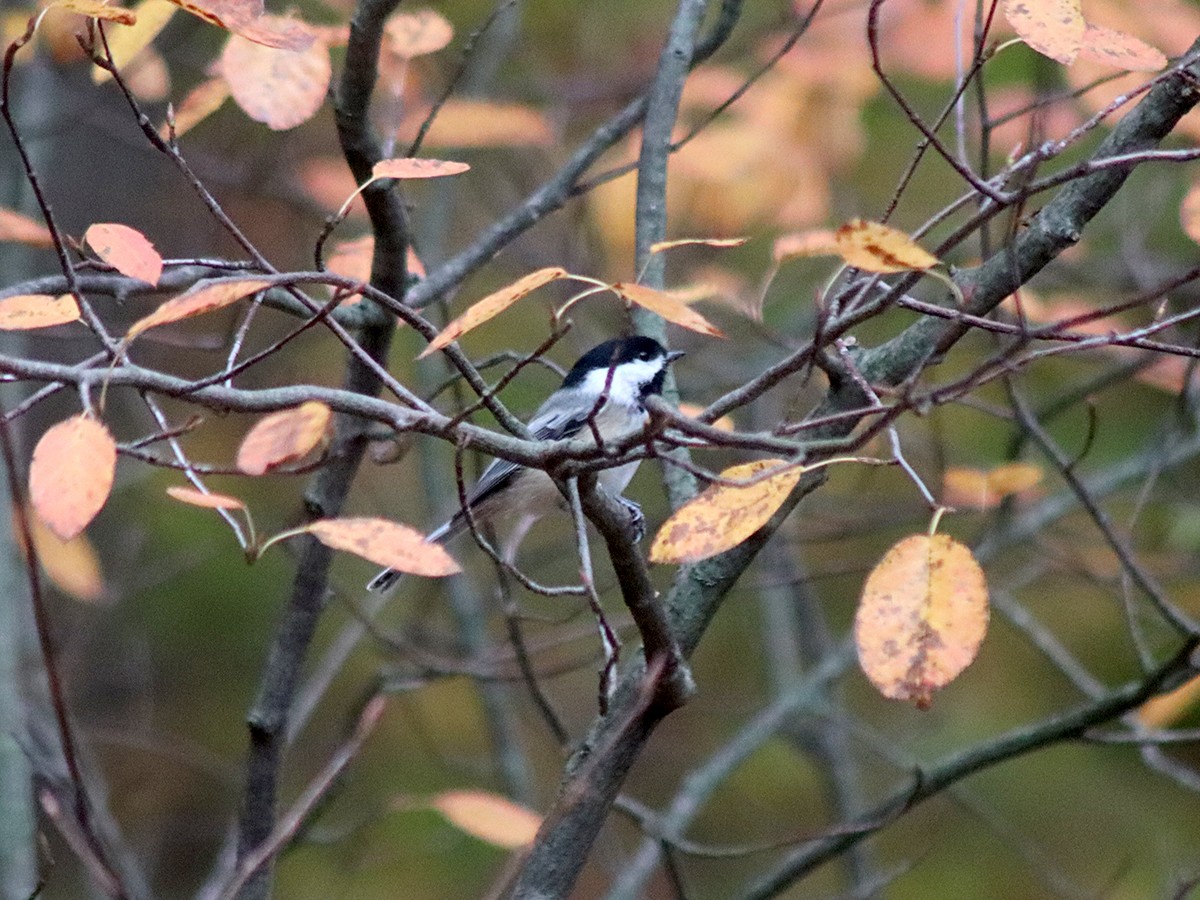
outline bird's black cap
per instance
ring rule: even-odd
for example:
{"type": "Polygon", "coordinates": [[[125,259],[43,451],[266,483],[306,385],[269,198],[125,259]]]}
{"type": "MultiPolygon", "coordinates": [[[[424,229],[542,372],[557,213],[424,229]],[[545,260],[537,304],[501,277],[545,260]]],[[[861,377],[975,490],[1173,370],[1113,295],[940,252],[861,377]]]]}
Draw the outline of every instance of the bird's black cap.
{"type": "Polygon", "coordinates": [[[598,369],[604,369],[637,360],[650,360],[669,356],[666,350],[658,341],[641,335],[605,341],[584,354],[574,365],[564,380],[563,387],[572,387],[582,383],[588,372],[598,369]]]}

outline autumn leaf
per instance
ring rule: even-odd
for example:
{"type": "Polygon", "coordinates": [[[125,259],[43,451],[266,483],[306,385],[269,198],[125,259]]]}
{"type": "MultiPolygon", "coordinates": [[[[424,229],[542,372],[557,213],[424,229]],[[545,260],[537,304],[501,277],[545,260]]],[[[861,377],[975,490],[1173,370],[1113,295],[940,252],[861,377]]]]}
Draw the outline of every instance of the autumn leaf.
{"type": "Polygon", "coordinates": [[[1137,713],[1138,718],[1143,726],[1150,729],[1160,729],[1172,726],[1193,709],[1200,700],[1200,674],[1188,680],[1173,690],[1153,697],[1141,706],[1137,713]]]}
{"type": "Polygon", "coordinates": [[[412,574],[428,577],[442,577],[460,572],[461,568],[439,544],[427,542],[421,533],[410,527],[379,518],[364,517],[317,520],[304,528],[327,546],[355,554],[377,564],[412,574]]]}
{"type": "Polygon", "coordinates": [[[252,42],[272,48],[300,52],[309,49],[315,42],[315,34],[300,21],[283,17],[264,15],[264,6],[262,0],[170,0],[189,13],[252,42]]]}
{"type": "Polygon", "coordinates": [[[541,824],[541,817],[532,811],[506,798],[489,792],[474,790],[451,790],[437,795],[429,800],[429,805],[443,815],[451,824],[470,835],[498,847],[516,849],[532,844],[541,824]]]}
{"type": "MultiPolygon", "coordinates": [[[[106,41],[114,66],[122,72],[130,62],[149,46],[173,16],[177,7],[167,0],[143,0],[132,9],[137,21],[129,27],[113,30],[106,34],[106,41]]],[[[91,76],[94,83],[100,84],[112,77],[110,71],[99,66],[93,66],[91,76]]]]}
{"type": "Polygon", "coordinates": [[[1070,65],[1079,53],[1083,42],[1086,25],[1080,7],[1080,0],[1003,0],[1003,10],[1005,17],[1021,39],[1034,50],[1065,65],[1070,65]]]}
{"type": "Polygon", "coordinates": [[[792,258],[841,255],[835,232],[828,229],[815,229],[807,231],[782,235],[775,240],[772,250],[774,262],[782,262],[792,258]]]}
{"type": "Polygon", "coordinates": [[[39,247],[53,247],[53,239],[51,233],[42,222],[36,220],[12,210],[0,208],[0,241],[14,242],[39,247]]]}
{"type": "Polygon", "coordinates": [[[746,481],[760,478],[745,486],[714,483],[698,496],[675,512],[663,525],[654,538],[649,555],[650,562],[661,563],[695,562],[715,555],[740,544],[764,525],[787,498],[803,473],[803,467],[788,464],[781,460],[767,459],[733,466],[721,472],[720,477],[726,481],[746,481]],[[777,474],[763,476],[774,469],[780,469],[777,474]]]}
{"type": "Polygon", "coordinates": [[[176,500],[194,506],[203,508],[232,510],[245,508],[244,502],[237,498],[230,495],[202,491],[186,486],[171,486],[166,489],[166,494],[176,500]]]}
{"type": "MultiPolygon", "coordinates": [[[[183,135],[221,107],[230,95],[230,84],[221,76],[205,80],[192,89],[184,98],[175,110],[174,117],[174,130],[176,137],[183,135]]],[[[159,135],[165,139],[169,134],[169,127],[164,123],[159,130],[159,135]]]]}
{"type": "Polygon", "coordinates": [[[403,58],[408,59],[437,52],[448,45],[453,36],[453,25],[434,10],[424,9],[415,11],[395,13],[387,19],[384,30],[387,49],[403,58]]]}
{"type": "Polygon", "coordinates": [[[372,179],[390,178],[395,179],[419,179],[445,177],[460,174],[471,169],[467,163],[423,158],[406,157],[381,160],[373,165],[372,172],[372,179]]]}
{"type": "Polygon", "coordinates": [[[948,684],[973,661],[986,631],[988,616],[988,593],[984,574],[968,548],[945,535],[911,535],[893,546],[867,578],[855,620],[855,637],[861,667],[878,690],[888,698],[914,701],[919,708],[929,707],[933,693],[948,684]]]}
{"type": "Polygon", "coordinates": [[[83,413],[52,426],[40,439],[33,452],[29,476],[30,497],[33,507],[43,522],[63,541],[79,535],[105,504],[112,487],[116,460],[116,444],[103,424],[83,413]]]}
{"type": "MultiPolygon", "coordinates": [[[[678,404],[678,411],[689,418],[695,418],[704,411],[704,407],[698,404],[687,402],[682,402],[678,404]]],[[[729,432],[735,431],[735,425],[733,420],[729,415],[724,415],[710,423],[710,427],[729,432]]]]}
{"type": "Polygon", "coordinates": [[[643,285],[632,283],[617,283],[612,286],[617,293],[628,301],[652,312],[670,322],[693,331],[717,337],[725,337],[723,333],[704,317],[675,296],[643,285]]]}
{"type": "Polygon", "coordinates": [[[1182,200],[1180,208],[1180,221],[1185,234],[1195,242],[1200,244],[1200,182],[1196,182],[1189,189],[1182,200]]]}
{"type": "Polygon", "coordinates": [[[1078,56],[1128,71],[1158,71],[1167,65],[1167,57],[1162,51],[1129,34],[1089,23],[1086,27],[1078,56]]]}
{"type": "Polygon", "coordinates": [[[837,251],[848,265],[864,270],[883,274],[927,269],[938,264],[937,258],[916,244],[907,234],[884,224],[860,219],[854,219],[837,229],[835,236],[837,251]]]}
{"type": "Polygon", "coordinates": [[[333,413],[328,406],[318,401],[309,401],[297,407],[274,413],[261,419],[244,438],[238,450],[236,466],[239,470],[250,475],[263,475],[287,463],[304,458],[327,437],[333,413]]]}
{"type": "MultiPolygon", "coordinates": [[[[93,603],[102,599],[106,590],[99,558],[95,549],[84,533],[65,541],[52,532],[32,510],[27,518],[37,561],[48,578],[59,590],[80,601],[93,603]]],[[[23,557],[28,553],[21,529],[14,529],[14,538],[23,557]]]]}
{"type": "Polygon", "coordinates": [[[148,329],[214,311],[230,305],[268,286],[269,282],[259,279],[222,279],[200,283],[186,293],[167,301],[150,314],[135,322],[124,337],[127,342],[148,329]]]}
{"type": "Polygon", "coordinates": [[[456,341],[459,337],[502,312],[518,300],[551,282],[568,276],[566,270],[559,267],[547,267],[531,273],[478,301],[444,328],[417,358],[424,358],[456,341]]]}
{"type": "Polygon", "coordinates": [[[9,330],[29,330],[50,327],[76,321],[80,318],[79,308],[73,296],[69,294],[64,294],[57,297],[37,294],[35,295],[17,295],[0,300],[0,331],[9,330]]]}
{"type": "MultiPolygon", "coordinates": [[[[228,84],[233,99],[250,117],[277,131],[290,129],[310,119],[324,103],[332,73],[329,50],[326,44],[314,41],[301,50],[275,48],[241,35],[234,35],[228,40],[220,59],[220,72],[228,84]]],[[[287,20],[265,15],[261,21],[278,24],[287,20]]]]}
{"type": "Polygon", "coordinates": [[[650,248],[650,253],[657,253],[683,246],[690,246],[699,245],[722,249],[727,248],[734,248],[744,245],[749,238],[740,237],[738,238],[686,238],[662,241],[652,244],[650,248]]]}
{"type": "Polygon", "coordinates": [[[137,19],[136,13],[132,10],[109,4],[100,0],[55,0],[49,6],[67,10],[85,16],[99,19],[127,26],[135,25],[137,19]]]}
{"type": "MultiPolygon", "coordinates": [[[[511,147],[545,147],[553,145],[556,140],[555,130],[543,112],[533,107],[515,103],[502,103],[489,100],[453,97],[443,105],[424,136],[423,145],[431,147],[480,148],[511,147]]],[[[396,132],[402,143],[411,143],[417,136],[423,116],[414,115],[404,122],[396,132]]]]}
{"type": "Polygon", "coordinates": [[[1020,493],[1037,485],[1043,477],[1042,469],[1034,464],[1014,462],[1002,465],[988,471],[965,467],[953,467],[946,470],[943,479],[944,494],[943,501],[950,506],[989,509],[995,507],[1004,497],[1020,493]]]}
{"type": "Polygon", "coordinates": [[[151,242],[137,230],[121,224],[111,223],[97,223],[90,226],[83,237],[100,258],[122,274],[157,286],[163,268],[163,260],[151,242]]]}

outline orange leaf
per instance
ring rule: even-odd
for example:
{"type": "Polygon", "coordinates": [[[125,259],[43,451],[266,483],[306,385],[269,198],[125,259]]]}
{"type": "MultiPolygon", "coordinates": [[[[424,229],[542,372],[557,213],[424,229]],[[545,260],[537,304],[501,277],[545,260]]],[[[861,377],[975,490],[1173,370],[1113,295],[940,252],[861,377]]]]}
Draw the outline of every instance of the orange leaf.
{"type": "Polygon", "coordinates": [[[532,811],[501,796],[489,792],[474,790],[451,790],[431,798],[430,806],[443,815],[452,825],[477,838],[498,847],[516,849],[532,843],[541,824],[541,817],[532,811]]]}
{"type": "Polygon", "coordinates": [[[1035,50],[1065,65],[1069,65],[1080,52],[1085,32],[1085,22],[1081,12],[1079,0],[1003,0],[1003,12],[1009,23],[1025,43],[1035,50]]]}
{"type": "Polygon", "coordinates": [[[187,292],[164,303],[149,315],[135,322],[130,328],[124,340],[129,341],[148,329],[214,311],[230,305],[268,286],[269,282],[259,279],[221,279],[221,280],[202,282],[187,292]]]}
{"type": "MultiPolygon", "coordinates": [[[[442,106],[424,138],[424,145],[432,147],[483,148],[506,147],[551,146],[556,142],[555,130],[544,113],[533,107],[515,103],[503,103],[482,99],[452,98],[442,106]]],[[[399,128],[397,135],[405,144],[416,138],[423,116],[414,115],[399,128]]]]}
{"type": "Polygon", "coordinates": [[[835,233],[828,229],[814,229],[808,231],[782,235],[775,240],[773,247],[773,259],[777,262],[799,257],[841,255],[835,233]]]}
{"type": "Polygon", "coordinates": [[[381,160],[374,165],[372,171],[373,179],[391,178],[398,179],[417,179],[442,177],[460,174],[469,170],[470,166],[466,163],[423,158],[406,157],[381,160]]]}
{"type": "MultiPolygon", "coordinates": [[[[181,136],[221,107],[230,95],[229,83],[222,77],[215,77],[202,82],[191,90],[184,98],[175,111],[175,137],[181,136]]],[[[159,130],[159,134],[165,139],[169,133],[165,123],[159,130]]]]}
{"type": "Polygon", "coordinates": [[[29,488],[32,505],[43,522],[61,539],[69,540],[82,532],[103,506],[111,490],[116,462],[116,445],[105,425],[81,413],[55,425],[44,434],[35,447],[30,467],[29,488]]]}
{"type": "Polygon", "coordinates": [[[236,466],[239,470],[250,475],[262,475],[286,463],[302,459],[326,438],[332,415],[330,408],[322,402],[308,401],[297,407],[268,415],[259,421],[244,438],[238,450],[236,466]]]}
{"type": "MultiPolygon", "coordinates": [[[[132,25],[106,34],[106,41],[114,64],[119,71],[123,71],[130,62],[158,36],[178,8],[166,0],[143,0],[133,8],[137,21],[132,25]]],[[[112,77],[108,71],[98,66],[93,66],[91,76],[94,83],[100,84],[112,77]]]]}
{"type": "MultiPolygon", "coordinates": [[[[249,37],[234,34],[227,43],[220,59],[220,71],[229,86],[233,99],[253,119],[266,124],[273,130],[285,130],[295,127],[311,118],[324,103],[332,73],[328,46],[315,41],[302,50],[281,49],[264,45],[249,37]]],[[[270,23],[288,21],[265,15],[261,20],[270,23]]]]}
{"type": "MultiPolygon", "coordinates": [[[[84,533],[65,541],[52,532],[37,515],[30,515],[28,519],[37,560],[52,583],[66,594],[85,602],[96,602],[103,598],[105,588],[99,557],[84,533]]],[[[18,530],[16,536],[22,554],[27,552],[18,530]]]]}
{"type": "Polygon", "coordinates": [[[167,98],[170,92],[170,74],[165,61],[162,56],[152,45],[143,49],[123,72],[125,82],[131,93],[140,100],[150,103],[156,103],[167,98]]]}
{"type": "Polygon", "coordinates": [[[988,618],[988,599],[985,575],[968,548],[944,535],[912,535],[896,543],[868,576],[855,620],[855,637],[861,667],[884,697],[914,701],[919,708],[929,707],[933,693],[948,684],[972,662],[985,635],[988,618]]]}
{"type": "Polygon", "coordinates": [[[716,248],[733,248],[741,246],[747,242],[748,238],[740,237],[738,238],[687,238],[663,241],[652,244],[650,248],[650,253],[656,253],[682,246],[697,245],[709,246],[716,248]]]}
{"type": "Polygon", "coordinates": [[[838,229],[834,234],[838,254],[851,266],[868,271],[880,273],[894,273],[917,269],[922,271],[938,264],[938,259],[922,248],[903,232],[880,223],[855,218],[838,229]]]}
{"type": "Polygon", "coordinates": [[[1015,462],[1002,465],[988,472],[973,468],[957,467],[947,469],[944,475],[944,502],[950,506],[989,509],[997,505],[1004,497],[1025,491],[1040,483],[1043,473],[1037,465],[1015,462]]]}
{"type": "Polygon", "coordinates": [[[1180,210],[1180,219],[1183,230],[1194,242],[1200,243],[1200,182],[1195,182],[1187,192],[1181,203],[1180,210]]]}
{"type": "Polygon", "coordinates": [[[737,546],[763,526],[783,503],[803,474],[803,466],[789,466],[783,460],[769,459],[733,466],[720,473],[722,479],[740,481],[762,478],[749,485],[739,486],[714,483],[698,496],[675,512],[662,526],[654,538],[649,555],[650,562],[661,563],[697,562],[737,546]],[[761,476],[775,469],[781,469],[776,475],[761,476]]]}
{"type": "Polygon", "coordinates": [[[239,499],[230,495],[200,491],[191,487],[181,486],[171,486],[166,489],[166,493],[175,500],[198,507],[214,509],[245,509],[245,504],[239,499]]]}
{"type": "Polygon", "coordinates": [[[110,5],[100,0],[56,0],[48,6],[69,10],[84,16],[101,19],[123,25],[130,26],[136,23],[137,17],[134,11],[117,6],[110,5]]]}
{"type": "Polygon", "coordinates": [[[399,12],[389,17],[385,25],[385,37],[387,41],[387,48],[397,55],[407,59],[436,52],[444,48],[453,37],[453,25],[438,13],[428,9],[409,12],[399,12]]]}
{"type": "Polygon", "coordinates": [[[1167,65],[1168,60],[1163,52],[1131,35],[1101,26],[1087,24],[1079,54],[1080,57],[1128,71],[1158,71],[1167,65]]]}
{"type": "Polygon", "coordinates": [[[234,33],[250,41],[269,47],[292,51],[305,51],[315,42],[315,35],[303,22],[282,17],[264,15],[264,5],[262,0],[171,0],[180,8],[210,23],[234,33]]]}
{"type": "Polygon", "coordinates": [[[1140,707],[1137,714],[1140,721],[1146,728],[1155,729],[1170,727],[1195,707],[1200,698],[1200,676],[1195,676],[1169,692],[1153,697],[1140,707]]]}
{"type": "Polygon", "coordinates": [[[677,298],[667,293],[638,284],[628,283],[618,283],[613,285],[613,289],[628,301],[648,310],[673,323],[697,332],[717,337],[724,337],[723,333],[705,318],[677,298]]]}
{"type": "Polygon", "coordinates": [[[50,232],[43,223],[11,210],[0,208],[0,241],[8,241],[41,247],[48,247],[53,246],[53,239],[50,232]]]}
{"type": "MultiPolygon", "coordinates": [[[[691,418],[697,417],[705,408],[698,404],[686,402],[682,402],[678,404],[678,409],[680,413],[691,418]]],[[[726,415],[720,417],[711,423],[711,427],[719,429],[723,431],[731,432],[735,431],[735,424],[730,416],[726,415]]]]}
{"type": "Polygon", "coordinates": [[[427,542],[421,533],[410,527],[379,518],[366,517],[318,520],[305,528],[326,546],[355,554],[379,565],[426,577],[442,577],[460,572],[461,568],[439,544],[427,542]]]}
{"type": "Polygon", "coordinates": [[[424,358],[448,345],[467,332],[497,315],[523,297],[551,282],[568,276],[566,270],[559,267],[547,267],[531,273],[478,301],[445,327],[417,358],[424,358]]]}
{"type": "Polygon", "coordinates": [[[144,281],[156,286],[162,273],[163,263],[162,258],[148,239],[138,231],[125,225],[109,223],[96,223],[89,227],[83,237],[102,260],[115,268],[121,274],[144,281]]]}
{"type": "Polygon", "coordinates": [[[46,295],[19,295],[0,299],[0,330],[27,330],[50,327],[79,320],[80,316],[79,308],[73,296],[69,294],[64,294],[57,297],[46,295]]]}
{"type": "Polygon", "coordinates": [[[988,482],[991,489],[1001,497],[1026,491],[1040,483],[1043,473],[1040,467],[1031,463],[1011,462],[999,466],[988,473],[988,482]]]}

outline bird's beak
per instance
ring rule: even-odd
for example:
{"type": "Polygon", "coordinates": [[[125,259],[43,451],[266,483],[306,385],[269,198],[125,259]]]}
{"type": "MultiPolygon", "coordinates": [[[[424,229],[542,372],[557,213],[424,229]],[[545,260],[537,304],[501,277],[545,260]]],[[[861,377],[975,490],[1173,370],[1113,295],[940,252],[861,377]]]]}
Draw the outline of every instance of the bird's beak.
{"type": "Polygon", "coordinates": [[[670,364],[686,355],[685,351],[676,350],[674,351],[669,351],[667,355],[667,363],[670,364]]]}

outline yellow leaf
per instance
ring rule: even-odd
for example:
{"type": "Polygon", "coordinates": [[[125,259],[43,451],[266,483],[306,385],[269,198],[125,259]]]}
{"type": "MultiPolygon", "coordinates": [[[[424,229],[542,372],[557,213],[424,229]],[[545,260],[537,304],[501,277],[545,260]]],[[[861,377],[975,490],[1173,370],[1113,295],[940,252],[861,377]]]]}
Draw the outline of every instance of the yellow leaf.
{"type": "Polygon", "coordinates": [[[127,26],[135,25],[137,17],[134,11],[105,3],[100,0],[55,0],[50,6],[65,9],[81,15],[104,20],[127,26]]]}
{"type": "Polygon", "coordinates": [[[39,517],[63,541],[79,535],[105,504],[112,487],[116,460],[116,444],[103,424],[81,413],[52,426],[40,439],[33,452],[29,476],[30,500],[39,517]]]}
{"type": "Polygon", "coordinates": [[[973,661],[986,631],[988,616],[987,586],[983,572],[967,547],[944,535],[919,535],[904,538],[892,547],[867,578],[855,620],[855,636],[860,663],[867,676],[885,697],[914,701],[919,708],[929,707],[933,693],[948,684],[973,661]]]}
{"type": "Polygon", "coordinates": [[[130,328],[125,338],[127,342],[150,328],[179,321],[226,307],[268,286],[269,282],[259,279],[221,279],[213,281],[202,282],[188,292],[167,301],[150,314],[135,322],[130,328]]]}
{"type": "Polygon", "coordinates": [[[406,157],[382,160],[373,165],[372,178],[417,179],[442,177],[460,174],[469,170],[470,166],[466,163],[423,158],[406,157]]]}
{"type": "MultiPolygon", "coordinates": [[[[63,592],[79,600],[90,603],[102,600],[105,590],[103,576],[98,555],[86,535],[82,534],[65,541],[52,532],[37,515],[30,515],[28,519],[37,560],[51,582],[63,592]]],[[[22,553],[28,552],[18,531],[16,537],[22,553]]]]}
{"type": "Polygon", "coordinates": [[[355,554],[379,565],[426,577],[442,577],[460,572],[461,568],[439,544],[427,542],[421,533],[410,527],[379,518],[365,517],[318,520],[304,528],[327,546],[355,554]]]}
{"type": "Polygon", "coordinates": [[[700,245],[718,248],[734,248],[744,245],[749,239],[744,237],[736,238],[687,238],[663,241],[652,244],[650,248],[650,253],[656,253],[682,246],[700,245]]]}
{"type": "Polygon", "coordinates": [[[17,295],[0,300],[0,330],[28,330],[49,327],[76,321],[80,318],[80,312],[74,297],[68,293],[56,297],[45,295],[17,295]]]}
{"type": "MultiPolygon", "coordinates": [[[[175,137],[181,136],[221,107],[230,95],[229,83],[222,77],[214,77],[200,83],[185,96],[175,111],[175,137]]],[[[159,129],[159,135],[165,139],[170,132],[165,122],[159,129]]]]}
{"type": "Polygon", "coordinates": [[[95,223],[86,230],[84,238],[101,259],[126,276],[157,285],[163,268],[162,258],[149,240],[137,230],[124,225],[112,223],[95,223]]]}
{"type": "Polygon", "coordinates": [[[1025,43],[1035,50],[1065,65],[1069,65],[1078,55],[1082,45],[1086,28],[1079,0],[1003,0],[1003,12],[1009,23],[1025,43]]]}
{"type": "Polygon", "coordinates": [[[1080,57],[1128,71],[1157,71],[1166,66],[1168,60],[1163,52],[1133,36],[1122,32],[1088,23],[1086,27],[1079,53],[1080,57]]]}
{"type": "Polygon", "coordinates": [[[239,470],[250,475],[263,475],[286,463],[302,459],[326,438],[333,413],[328,406],[318,401],[308,401],[298,407],[274,413],[261,419],[244,438],[239,448],[236,463],[239,470]]]}
{"type": "Polygon", "coordinates": [[[1004,497],[1030,489],[1041,481],[1043,473],[1038,466],[1027,463],[1007,463],[987,472],[979,469],[964,467],[953,467],[946,470],[943,483],[943,502],[953,507],[973,507],[979,509],[989,509],[995,507],[1004,497]]]}
{"type": "Polygon", "coordinates": [[[770,459],[732,466],[719,474],[722,479],[730,481],[746,481],[757,478],[752,484],[741,486],[714,483],[698,496],[675,512],[663,525],[654,538],[649,557],[654,563],[673,563],[694,562],[713,556],[740,544],[765,524],[786,499],[804,472],[803,467],[786,464],[783,460],[770,459]],[[776,474],[763,476],[775,469],[781,470],[776,474]]]}
{"type": "Polygon", "coordinates": [[[0,208],[0,241],[10,241],[40,247],[48,247],[53,246],[53,239],[50,232],[43,223],[21,214],[12,210],[0,208]]]}
{"type": "Polygon", "coordinates": [[[1025,491],[1037,485],[1043,477],[1043,473],[1040,467],[1030,463],[1012,462],[997,467],[988,473],[988,481],[990,489],[1000,496],[1007,496],[1025,491]]]}
{"type": "Polygon", "coordinates": [[[407,59],[436,52],[444,48],[453,37],[453,27],[449,21],[433,10],[424,9],[411,12],[398,12],[389,17],[385,25],[386,47],[399,56],[407,59]]]}
{"type": "MultiPolygon", "coordinates": [[[[314,116],[325,101],[332,73],[328,46],[315,40],[301,50],[283,49],[265,45],[251,37],[236,34],[229,39],[220,58],[220,70],[236,103],[253,119],[268,125],[273,130],[286,130],[297,126],[314,116]]],[[[292,20],[264,15],[260,21],[278,25],[292,20]]]]}
{"type": "MultiPolygon", "coordinates": [[[[506,147],[550,146],[555,143],[556,133],[544,113],[533,107],[515,103],[501,103],[484,99],[452,98],[442,106],[424,138],[424,145],[432,147],[481,148],[506,147]]],[[[397,133],[402,143],[410,143],[417,135],[423,116],[413,114],[402,124],[397,133]]]]}
{"type": "Polygon", "coordinates": [[[1137,714],[1140,721],[1146,728],[1159,729],[1172,726],[1195,707],[1200,698],[1200,676],[1195,676],[1173,690],[1166,693],[1153,697],[1140,707],[1137,714]]]}
{"type": "Polygon", "coordinates": [[[499,795],[477,790],[455,790],[445,792],[432,798],[429,805],[439,812],[452,824],[461,830],[479,839],[503,848],[516,849],[532,843],[541,824],[541,817],[532,811],[499,795]]]}
{"type": "Polygon", "coordinates": [[[498,315],[518,300],[552,281],[567,277],[568,273],[560,267],[547,267],[531,273],[478,301],[445,327],[417,358],[424,358],[448,345],[472,329],[498,315]]]}
{"type": "Polygon", "coordinates": [[[230,495],[201,491],[190,487],[180,486],[171,486],[166,489],[166,493],[175,500],[191,505],[203,508],[218,509],[244,509],[245,505],[241,500],[230,495]]]}
{"type": "MultiPolygon", "coordinates": [[[[166,0],[143,0],[132,8],[137,20],[131,27],[113,30],[105,36],[113,62],[118,70],[122,70],[158,36],[178,8],[166,0]]],[[[92,81],[99,85],[112,77],[108,71],[98,66],[92,66],[92,81]]]]}
{"type": "Polygon", "coordinates": [[[884,224],[855,218],[838,229],[834,234],[838,254],[850,265],[863,270],[880,273],[894,273],[912,270],[923,270],[939,264],[937,258],[916,244],[907,234],[884,224]]]}
{"type": "Polygon", "coordinates": [[[693,331],[717,337],[724,337],[723,333],[705,318],[679,299],[665,292],[634,283],[617,283],[612,286],[615,291],[628,301],[652,312],[673,323],[693,331]]]}

